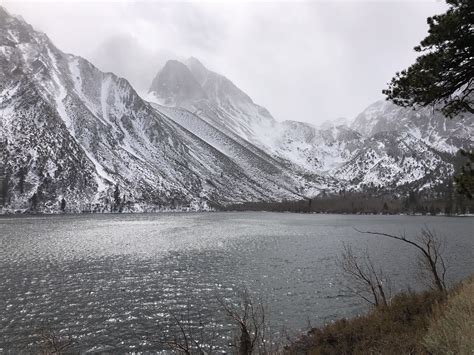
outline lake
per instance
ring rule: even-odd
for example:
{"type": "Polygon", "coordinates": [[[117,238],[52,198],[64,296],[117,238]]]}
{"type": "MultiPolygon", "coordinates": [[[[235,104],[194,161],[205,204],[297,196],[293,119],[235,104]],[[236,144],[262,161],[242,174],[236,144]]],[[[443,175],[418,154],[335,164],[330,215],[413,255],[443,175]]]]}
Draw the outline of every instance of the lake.
{"type": "Polygon", "coordinates": [[[423,285],[416,272],[415,250],[402,243],[382,237],[360,234],[355,229],[416,235],[424,225],[435,231],[446,243],[444,254],[449,265],[448,278],[452,283],[474,272],[474,217],[327,215],[253,212],[198,213],[79,215],[16,217],[0,217],[0,350],[33,350],[41,329],[49,329],[75,337],[79,351],[149,351],[162,349],[162,345],[154,340],[172,333],[175,325],[171,316],[196,322],[214,322],[224,340],[229,333],[230,326],[219,302],[237,303],[240,291],[246,288],[255,300],[263,299],[270,325],[277,336],[284,331],[294,334],[307,328],[309,322],[314,326],[343,317],[353,316],[367,310],[367,304],[351,293],[336,262],[345,242],[361,251],[368,250],[374,261],[390,276],[394,291],[405,289],[420,289],[423,285]]]}

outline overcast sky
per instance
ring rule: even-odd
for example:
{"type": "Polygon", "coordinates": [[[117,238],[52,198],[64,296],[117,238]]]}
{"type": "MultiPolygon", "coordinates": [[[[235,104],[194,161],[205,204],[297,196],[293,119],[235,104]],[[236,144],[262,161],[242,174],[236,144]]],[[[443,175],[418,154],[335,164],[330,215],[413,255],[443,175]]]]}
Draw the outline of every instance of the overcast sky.
{"type": "Polygon", "coordinates": [[[183,59],[194,55],[208,68],[226,76],[253,98],[255,102],[268,108],[277,120],[296,120],[317,123],[342,117],[352,118],[373,102],[384,97],[380,93],[395,72],[411,64],[417,56],[413,48],[427,33],[426,17],[446,11],[445,2],[436,0],[376,1],[207,1],[91,1],[38,1],[0,0],[1,4],[12,13],[20,15],[37,29],[46,33],[61,50],[88,58],[102,70],[111,71],[130,80],[140,93],[146,91],[165,60],[172,58],[183,59]]]}

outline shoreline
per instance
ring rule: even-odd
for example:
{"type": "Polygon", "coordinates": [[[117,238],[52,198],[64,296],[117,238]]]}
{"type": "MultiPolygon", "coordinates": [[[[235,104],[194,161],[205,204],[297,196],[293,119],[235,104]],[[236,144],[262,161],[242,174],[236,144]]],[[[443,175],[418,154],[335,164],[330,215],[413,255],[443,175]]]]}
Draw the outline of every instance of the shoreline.
{"type": "Polygon", "coordinates": [[[22,216],[26,217],[43,216],[74,216],[97,215],[139,215],[154,214],[158,215],[163,214],[182,214],[231,213],[270,213],[287,214],[310,215],[330,215],[353,216],[386,216],[429,217],[474,217],[474,213],[458,214],[449,214],[441,213],[437,214],[407,213],[352,213],[314,212],[281,211],[259,210],[261,211],[253,210],[191,210],[168,209],[164,210],[138,211],[108,212],[110,211],[99,212],[63,212],[59,211],[47,212],[30,212],[17,210],[15,211],[4,211],[0,210],[0,218],[15,216],[21,218],[22,216]]]}

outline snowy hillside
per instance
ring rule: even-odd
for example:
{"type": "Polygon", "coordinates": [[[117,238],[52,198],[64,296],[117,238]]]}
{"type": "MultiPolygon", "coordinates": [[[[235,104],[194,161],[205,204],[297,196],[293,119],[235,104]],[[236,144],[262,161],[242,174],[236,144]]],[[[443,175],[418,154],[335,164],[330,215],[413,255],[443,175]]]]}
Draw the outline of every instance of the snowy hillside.
{"type": "MultiPolygon", "coordinates": [[[[276,159],[286,161],[309,173],[325,176],[327,180],[336,179],[337,183],[327,187],[342,185],[349,189],[360,190],[376,186],[392,191],[405,187],[429,188],[439,183],[453,172],[453,155],[461,148],[468,148],[473,144],[474,122],[472,114],[450,120],[430,108],[412,109],[399,107],[385,101],[379,101],[369,107],[352,121],[343,118],[324,123],[317,127],[307,123],[295,121],[276,122],[267,110],[257,105],[228,79],[207,69],[194,57],[179,65],[166,65],[155,79],[150,91],[149,99],[156,102],[161,92],[156,90],[162,77],[167,77],[164,87],[183,88],[200,86],[202,95],[197,98],[192,95],[184,95],[168,100],[174,106],[186,108],[229,136],[238,137],[258,147],[276,159]],[[172,78],[187,78],[188,82],[172,78]]],[[[182,89],[180,93],[188,90],[182,89]]]]}
{"type": "Polygon", "coordinates": [[[276,122],[266,109],[255,104],[250,97],[240,90],[227,78],[207,69],[196,58],[190,58],[184,64],[177,61],[169,61],[159,72],[153,81],[147,98],[151,101],[169,106],[176,106],[185,108],[204,119],[213,126],[225,132],[242,137],[252,144],[262,147],[261,136],[271,131],[276,122]]]}
{"type": "Polygon", "coordinates": [[[397,191],[398,187],[409,186],[419,189],[432,187],[454,172],[452,166],[443,159],[443,155],[438,152],[417,138],[407,133],[393,132],[380,132],[366,139],[363,144],[344,165],[333,172],[335,177],[341,180],[347,180],[347,190],[361,190],[374,188],[382,188],[388,191],[397,191]]]}
{"type": "Polygon", "coordinates": [[[277,122],[266,109],[254,103],[251,98],[233,84],[229,79],[206,68],[195,58],[191,57],[184,63],[177,65],[175,60],[168,62],[155,78],[147,98],[151,101],[169,106],[178,106],[189,110],[226,134],[235,137],[239,137],[267,152],[275,158],[285,160],[300,167],[304,171],[317,174],[323,173],[345,161],[352,141],[357,140],[359,134],[346,126],[339,126],[321,130],[307,123],[293,121],[277,122]],[[172,91],[177,92],[176,97],[170,98],[172,91]],[[198,91],[202,93],[197,98],[194,93],[198,91]],[[163,88],[174,88],[164,92],[163,88]],[[182,94],[187,92],[193,92],[187,96],[182,94]],[[201,91],[196,87],[196,83],[200,85],[201,91]]]}
{"type": "Polygon", "coordinates": [[[206,209],[213,205],[250,201],[273,201],[311,197],[325,191],[377,189],[402,194],[409,189],[430,189],[453,173],[453,155],[460,148],[472,147],[474,127],[473,115],[449,120],[427,108],[416,110],[398,107],[386,102],[376,102],[351,122],[341,119],[317,127],[297,120],[279,122],[227,78],[208,69],[193,57],[185,62],[169,61],[153,80],[147,100],[143,100],[125,79],[100,71],[85,59],[59,51],[45,34],[36,31],[21,19],[10,15],[0,6],[0,141],[5,142],[5,170],[7,181],[6,210],[24,210],[32,208],[44,211],[56,211],[65,203],[69,211],[94,210],[151,210],[173,208],[206,209]]]}
{"type": "Polygon", "coordinates": [[[454,154],[461,148],[467,148],[473,144],[474,128],[474,116],[471,114],[465,114],[462,116],[451,119],[444,116],[438,111],[434,110],[433,107],[427,107],[416,109],[399,107],[387,101],[377,101],[357,116],[351,126],[351,128],[359,132],[365,136],[371,136],[377,133],[387,131],[406,132],[421,140],[430,146],[440,151],[454,154]]]}
{"type": "Polygon", "coordinates": [[[8,160],[6,170],[9,177],[8,204],[11,208],[28,208],[35,199],[43,209],[57,209],[59,201],[64,197],[69,208],[76,210],[94,208],[102,209],[112,204],[115,185],[119,186],[121,202],[127,201],[126,208],[135,209],[151,206],[192,206],[204,209],[208,202],[221,203],[266,199],[298,198],[303,184],[298,176],[268,157],[268,162],[255,155],[260,161],[244,163],[227,152],[217,149],[142,100],[127,81],[110,73],[103,73],[85,60],[58,50],[44,34],[37,32],[22,20],[9,15],[6,11],[0,9],[0,92],[0,135],[7,140],[8,160]],[[255,163],[255,170],[248,169],[255,163]]]}

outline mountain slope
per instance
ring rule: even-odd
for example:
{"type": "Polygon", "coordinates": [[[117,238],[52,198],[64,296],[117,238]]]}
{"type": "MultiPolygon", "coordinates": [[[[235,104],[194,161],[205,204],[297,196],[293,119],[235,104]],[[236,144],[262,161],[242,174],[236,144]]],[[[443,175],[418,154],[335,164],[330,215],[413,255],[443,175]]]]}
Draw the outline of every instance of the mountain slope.
{"type": "Polygon", "coordinates": [[[57,208],[58,201],[64,197],[72,209],[102,208],[114,204],[113,187],[118,184],[121,199],[127,201],[130,208],[141,208],[152,205],[189,205],[204,206],[208,202],[223,203],[264,199],[298,198],[299,179],[280,165],[275,165],[270,161],[260,169],[255,169],[250,173],[233,159],[212,146],[141,99],[127,81],[109,73],[103,73],[85,60],[58,50],[44,34],[34,31],[32,26],[0,9],[0,64],[2,69],[0,80],[0,112],[1,116],[0,135],[8,140],[7,151],[9,158],[6,168],[9,179],[9,205],[13,208],[23,208],[31,205],[34,193],[43,208],[57,208]]]}
{"type": "Polygon", "coordinates": [[[468,148],[472,146],[474,133],[474,116],[471,114],[467,114],[451,119],[446,117],[432,107],[421,107],[415,110],[411,108],[399,107],[388,101],[378,101],[371,105],[355,118],[350,127],[365,136],[371,136],[377,133],[387,131],[405,132],[410,134],[436,149],[443,152],[455,153],[461,148],[468,148]]]}
{"type": "MultiPolygon", "coordinates": [[[[375,186],[391,191],[406,191],[408,187],[429,188],[440,183],[453,171],[454,154],[461,148],[472,147],[474,130],[473,115],[466,115],[461,119],[450,120],[428,108],[413,109],[399,107],[383,100],[370,106],[351,123],[341,119],[339,123],[333,124],[326,123],[318,127],[303,122],[293,121],[277,122],[267,110],[257,105],[228,79],[207,69],[196,58],[190,58],[180,66],[165,66],[155,79],[155,85],[166,72],[172,70],[185,71],[186,75],[167,73],[167,78],[186,76],[193,87],[198,83],[205,94],[196,99],[192,96],[180,96],[178,100],[170,100],[173,106],[187,109],[227,135],[240,138],[258,147],[277,160],[285,161],[299,170],[325,177],[328,190],[342,186],[349,189],[362,190],[375,186]],[[334,179],[338,183],[330,184],[328,179],[334,179]]],[[[152,85],[149,97],[154,100],[157,94],[152,85]]],[[[170,87],[184,84],[171,82],[165,84],[170,87]]]]}
{"type": "Polygon", "coordinates": [[[170,61],[159,71],[152,84],[147,98],[151,101],[169,106],[185,108],[204,119],[213,126],[228,134],[239,136],[251,143],[262,148],[260,137],[263,129],[270,132],[276,122],[267,110],[255,104],[248,95],[239,89],[229,80],[223,76],[207,69],[196,58],[191,58],[185,63],[170,61]],[[163,88],[174,88],[163,93],[163,88]],[[173,90],[179,92],[173,96],[173,90]],[[201,93],[197,96],[195,92],[201,93]]]}
{"type": "Polygon", "coordinates": [[[6,156],[4,169],[8,183],[6,205],[9,210],[31,208],[46,211],[59,210],[63,199],[70,211],[123,209],[134,211],[178,207],[206,210],[210,205],[262,200],[271,201],[312,197],[323,191],[356,190],[383,191],[401,195],[412,189],[429,189],[445,180],[453,171],[453,154],[460,148],[473,147],[474,115],[466,115],[462,120],[449,120],[425,108],[414,111],[384,102],[376,102],[350,123],[325,124],[319,127],[296,121],[279,122],[228,79],[207,69],[194,57],[183,63],[169,60],[153,81],[149,95],[151,103],[142,99],[126,80],[99,70],[83,58],[64,53],[55,47],[46,35],[36,31],[22,20],[10,15],[0,6],[0,142],[6,156]]]}
{"type": "Polygon", "coordinates": [[[454,172],[455,153],[462,149],[472,149],[474,136],[474,115],[467,114],[451,119],[447,118],[431,107],[420,108],[416,109],[400,107],[386,101],[378,101],[359,114],[351,124],[351,128],[360,132],[365,142],[361,147],[344,165],[333,172],[336,178],[346,180],[347,185],[350,189],[381,188],[387,191],[396,191],[404,193],[408,191],[429,190],[438,185],[444,184],[454,172]]]}
{"type": "Polygon", "coordinates": [[[406,191],[409,187],[417,190],[428,189],[440,183],[454,172],[452,165],[448,162],[449,156],[442,154],[408,133],[394,132],[380,132],[365,140],[361,148],[342,166],[333,172],[335,177],[347,182],[346,188],[353,191],[381,188],[386,192],[395,191],[406,191]]]}
{"type": "Polygon", "coordinates": [[[226,134],[233,137],[239,137],[265,151],[276,159],[282,159],[308,173],[322,174],[346,159],[348,154],[346,145],[351,145],[348,141],[357,141],[359,134],[344,126],[331,127],[331,129],[320,130],[308,123],[293,121],[277,122],[266,109],[254,103],[250,97],[237,87],[227,78],[205,68],[203,64],[196,59],[191,57],[183,65],[166,65],[156,76],[150,89],[148,100],[169,106],[185,108],[203,119],[226,134]],[[205,94],[197,98],[193,95],[176,97],[168,100],[169,105],[165,101],[160,87],[195,87],[197,82],[205,94]],[[188,78],[188,82],[184,83],[180,78],[188,78]],[[189,72],[193,77],[189,78],[189,72]]]}

